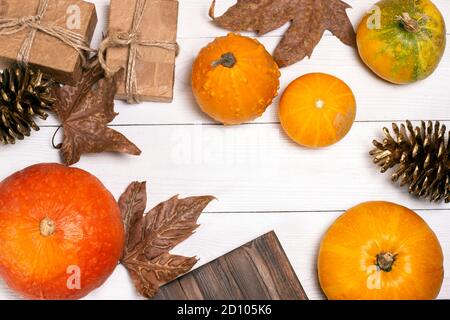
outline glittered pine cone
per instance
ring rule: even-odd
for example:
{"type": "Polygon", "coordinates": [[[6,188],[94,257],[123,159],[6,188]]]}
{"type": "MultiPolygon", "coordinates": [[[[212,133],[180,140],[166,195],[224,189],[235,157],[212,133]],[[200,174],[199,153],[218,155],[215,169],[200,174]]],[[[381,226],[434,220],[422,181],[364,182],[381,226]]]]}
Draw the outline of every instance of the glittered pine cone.
{"type": "Polygon", "coordinates": [[[446,127],[438,122],[426,122],[422,121],[420,126],[414,127],[410,121],[406,121],[406,125],[402,124],[399,126],[395,124],[392,125],[394,137],[391,134],[388,128],[383,129],[385,137],[382,142],[374,140],[373,143],[375,147],[370,153],[374,158],[374,162],[381,167],[381,172],[385,172],[393,168],[392,180],[395,182],[399,180],[400,186],[408,185],[410,193],[419,198],[427,198],[433,201],[438,202],[443,200],[447,203],[450,202],[450,162],[449,157],[450,143],[450,139],[446,138],[446,127]]]}
{"type": "Polygon", "coordinates": [[[17,140],[23,140],[26,136],[30,136],[32,130],[40,130],[34,120],[36,116],[44,120],[48,117],[47,111],[50,110],[55,100],[53,88],[53,81],[49,80],[44,80],[42,72],[30,68],[26,68],[17,65],[0,71],[0,144],[14,144],[17,140]]]}

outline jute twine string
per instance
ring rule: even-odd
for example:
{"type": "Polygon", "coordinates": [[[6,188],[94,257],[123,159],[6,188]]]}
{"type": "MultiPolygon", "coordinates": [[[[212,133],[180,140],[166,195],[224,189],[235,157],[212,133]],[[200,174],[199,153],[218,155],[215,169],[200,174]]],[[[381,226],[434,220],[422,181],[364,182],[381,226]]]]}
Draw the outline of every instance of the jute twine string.
{"type": "Polygon", "coordinates": [[[119,31],[112,31],[102,42],[99,49],[99,61],[104,70],[107,77],[110,77],[121,69],[113,69],[108,66],[105,59],[106,49],[114,47],[130,47],[128,56],[125,83],[126,98],[128,103],[139,103],[137,91],[138,86],[136,72],[136,63],[138,56],[138,46],[152,47],[156,47],[171,51],[175,51],[178,55],[178,45],[176,42],[164,41],[156,41],[140,39],[138,32],[145,10],[147,0],[137,0],[137,2],[133,18],[132,26],[129,32],[119,31]]]}
{"type": "Polygon", "coordinates": [[[85,53],[90,52],[97,52],[90,47],[85,37],[73,31],[57,26],[47,26],[40,24],[48,8],[49,0],[40,0],[36,16],[26,16],[18,18],[0,18],[0,35],[10,35],[15,34],[25,29],[29,29],[30,30],[23,42],[17,56],[18,63],[22,65],[28,65],[30,56],[30,54],[37,31],[40,31],[44,33],[60,40],[77,51],[81,58],[83,66],[87,67],[87,58],[85,53]]]}

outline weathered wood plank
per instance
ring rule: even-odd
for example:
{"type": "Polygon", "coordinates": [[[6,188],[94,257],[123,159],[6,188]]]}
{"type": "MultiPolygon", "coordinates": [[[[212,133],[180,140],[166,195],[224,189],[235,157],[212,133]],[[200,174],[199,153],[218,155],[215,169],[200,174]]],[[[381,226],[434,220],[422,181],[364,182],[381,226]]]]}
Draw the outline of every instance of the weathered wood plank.
{"type": "Polygon", "coordinates": [[[211,300],[234,299],[259,300],[304,300],[308,299],[275,233],[272,231],[213,261],[162,287],[155,299],[194,300],[211,300]]]}

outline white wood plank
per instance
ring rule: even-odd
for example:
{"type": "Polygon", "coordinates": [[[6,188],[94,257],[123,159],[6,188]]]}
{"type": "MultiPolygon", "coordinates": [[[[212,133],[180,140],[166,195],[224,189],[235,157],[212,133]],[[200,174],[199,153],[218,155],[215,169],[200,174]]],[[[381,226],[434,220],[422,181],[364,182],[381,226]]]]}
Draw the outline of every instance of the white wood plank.
{"type": "MultiPolygon", "coordinates": [[[[449,109],[450,93],[447,87],[450,80],[450,50],[446,51],[445,55],[438,69],[430,78],[415,84],[403,86],[393,85],[382,80],[373,75],[362,63],[353,49],[343,45],[334,37],[325,37],[316,49],[313,57],[282,70],[280,95],[290,82],[301,75],[312,72],[321,72],[330,73],[341,78],[350,85],[357,99],[358,106],[357,115],[357,121],[383,121],[413,119],[450,119],[449,109]]],[[[190,82],[191,65],[201,47],[205,46],[211,39],[180,39],[181,53],[177,59],[174,101],[170,104],[164,103],[143,103],[139,105],[128,105],[121,101],[116,101],[116,110],[120,114],[114,121],[113,124],[154,124],[213,123],[211,119],[202,113],[194,100],[191,89],[190,82]]],[[[278,98],[256,122],[278,122],[278,98]]],[[[277,38],[262,38],[262,42],[270,49],[274,48],[277,42],[277,38]]],[[[39,124],[52,125],[58,124],[57,120],[52,117],[45,122],[39,124]]],[[[450,35],[448,40],[450,44],[450,35]]]]}
{"type": "MultiPolygon", "coordinates": [[[[208,38],[227,34],[228,31],[214,25],[208,15],[209,8],[212,0],[179,0],[178,39],[208,38]]],[[[378,1],[372,0],[347,0],[346,2],[353,7],[347,10],[350,19],[355,27],[357,26],[367,10],[368,10],[378,1]]],[[[87,0],[96,4],[97,12],[99,16],[99,21],[95,41],[99,41],[101,34],[100,30],[105,30],[107,19],[103,18],[107,16],[107,9],[109,5],[109,0],[87,0]]],[[[448,26],[450,26],[450,17],[448,14],[450,11],[450,2],[447,0],[432,0],[442,13],[448,26]]],[[[216,0],[216,16],[223,14],[228,8],[236,2],[236,0],[216,0]]],[[[267,37],[282,36],[289,25],[286,25],[261,37],[267,37]]],[[[326,32],[327,37],[332,33],[326,32]]],[[[251,33],[244,33],[250,35],[254,35],[251,33]]],[[[449,28],[446,32],[450,33],[449,28]]]]}
{"type": "MultiPolygon", "coordinates": [[[[178,35],[181,38],[188,38],[211,37],[211,35],[225,35],[227,31],[217,27],[212,22],[208,15],[209,8],[212,0],[180,0],[179,30],[178,35]]],[[[367,10],[368,10],[378,1],[374,0],[344,0],[353,7],[347,10],[349,16],[354,26],[357,26],[367,10]]],[[[450,16],[447,15],[450,11],[450,2],[446,0],[432,0],[443,14],[448,26],[450,26],[450,16]]],[[[216,0],[216,16],[223,14],[228,8],[236,2],[236,0],[216,0]]],[[[287,25],[263,36],[269,37],[281,36],[287,28],[287,25]]],[[[326,35],[331,35],[328,31],[326,35]]]]}
{"type": "MultiPolygon", "coordinates": [[[[298,212],[298,213],[221,213],[203,214],[200,219],[201,226],[193,236],[174,249],[174,253],[190,256],[197,256],[200,260],[196,268],[271,230],[275,230],[297,275],[310,299],[323,299],[324,297],[317,280],[316,265],[317,253],[321,238],[327,229],[341,213],[298,212]]],[[[104,285],[90,294],[86,299],[139,299],[124,268],[120,265],[104,285]]],[[[446,271],[450,268],[450,221],[448,217],[450,211],[432,211],[418,212],[427,222],[440,239],[445,258],[444,262],[446,271]]],[[[450,298],[450,278],[446,275],[439,298],[450,298]]],[[[19,297],[0,284],[0,299],[16,299],[19,297]]]]}
{"type": "MultiPolygon", "coordinates": [[[[357,98],[358,104],[357,121],[385,121],[411,119],[450,119],[448,109],[450,93],[446,86],[450,81],[450,50],[446,51],[445,55],[437,71],[429,78],[419,83],[405,86],[392,85],[378,78],[364,66],[355,50],[342,44],[335,37],[325,36],[316,49],[312,57],[282,70],[280,95],[291,81],[304,74],[311,72],[322,72],[334,74],[348,83],[352,88],[357,98]]],[[[179,42],[181,51],[176,63],[176,76],[174,92],[174,100],[172,104],[160,103],[143,103],[139,105],[129,105],[120,101],[116,101],[116,110],[120,113],[113,123],[118,124],[152,124],[213,123],[211,119],[202,113],[193,99],[190,83],[191,66],[200,49],[209,43],[213,37],[221,34],[207,18],[200,16],[199,12],[206,10],[209,5],[209,0],[198,0],[196,1],[181,1],[179,20],[179,42]],[[189,38],[183,34],[190,34],[189,38]]],[[[97,9],[99,16],[99,22],[94,43],[98,44],[105,26],[108,0],[97,1],[97,9]]],[[[278,99],[276,99],[263,116],[255,122],[277,122],[278,99]]],[[[275,33],[259,39],[270,52],[276,47],[282,33],[275,33]]],[[[370,6],[371,1],[353,1],[357,15],[362,15],[366,6],[370,6]]],[[[450,13],[450,2],[441,0],[437,4],[448,11],[442,10],[450,13]]],[[[58,125],[58,119],[50,117],[44,125],[58,125]]],[[[233,1],[218,1],[224,8],[233,1]]],[[[450,35],[447,42],[450,43],[450,35]]]]}
{"type": "MultiPolygon", "coordinates": [[[[176,192],[184,195],[213,194],[220,200],[209,207],[209,211],[300,211],[343,210],[359,202],[379,199],[399,202],[411,208],[450,208],[450,205],[432,203],[411,197],[407,192],[391,183],[388,175],[379,173],[368,154],[373,138],[382,138],[381,128],[389,123],[357,123],[343,141],[331,147],[320,150],[307,149],[296,145],[282,132],[278,124],[267,124],[226,127],[212,125],[180,126],[129,126],[116,128],[137,144],[144,151],[141,157],[105,154],[84,156],[78,166],[91,172],[100,178],[117,197],[132,180],[148,180],[150,199],[155,202],[163,201],[176,192]]],[[[37,162],[59,162],[59,152],[51,148],[50,141],[55,128],[44,128],[34,136],[13,146],[8,146],[0,148],[0,156],[3,160],[0,179],[17,170],[37,162]]]]}
{"type": "MultiPolygon", "coordinates": [[[[178,39],[189,39],[208,38],[226,35],[229,31],[216,26],[208,16],[209,8],[212,0],[179,0],[178,35],[178,39]]],[[[107,29],[109,0],[86,0],[95,4],[99,19],[93,42],[97,46],[101,39],[103,31],[107,29]]],[[[352,7],[347,12],[353,25],[356,28],[364,15],[377,1],[371,0],[347,0],[346,2],[352,7]]],[[[446,22],[447,26],[450,26],[450,17],[448,14],[450,11],[450,2],[447,0],[432,0],[442,13],[446,22]]],[[[237,1],[235,0],[216,0],[216,10],[215,15],[218,16],[222,14],[237,1]]],[[[288,28],[288,23],[284,26],[260,37],[281,37],[288,28]]],[[[246,32],[242,33],[253,37],[255,33],[246,32]]],[[[325,36],[331,36],[331,32],[326,31],[325,36]]],[[[447,33],[450,34],[450,29],[447,29],[447,33]]]]}
{"type": "MultiPolygon", "coordinates": [[[[444,119],[450,127],[449,112],[450,92],[447,87],[450,79],[450,53],[448,49],[439,68],[433,76],[421,83],[401,87],[388,84],[373,76],[360,62],[355,51],[343,45],[328,33],[316,49],[312,58],[283,69],[281,92],[291,80],[305,73],[318,71],[332,73],[347,81],[356,94],[358,102],[358,121],[348,136],[340,143],[325,150],[309,150],[296,146],[281,131],[276,114],[277,102],[255,124],[229,128],[213,125],[209,118],[201,114],[192,97],[189,82],[191,64],[200,49],[215,37],[228,32],[214,26],[207,16],[210,0],[180,0],[179,42],[182,49],[177,64],[174,102],[170,104],[144,103],[138,106],[128,106],[121,102],[116,103],[120,114],[113,123],[126,126],[114,127],[139,145],[144,152],[141,157],[104,154],[85,156],[77,166],[87,170],[98,176],[117,198],[132,180],[147,180],[149,184],[149,208],[177,193],[184,195],[214,194],[219,200],[210,205],[201,219],[202,226],[194,236],[175,249],[176,254],[196,255],[201,259],[198,267],[272,229],[276,231],[309,297],[313,299],[324,298],[317,283],[315,260],[320,239],[327,228],[342,211],[360,202],[370,200],[387,200],[402,204],[418,211],[435,231],[442,244],[445,256],[445,268],[449,269],[450,235],[450,205],[430,203],[412,198],[406,192],[391,184],[387,175],[380,175],[367,154],[372,138],[381,137],[381,127],[389,124],[381,121],[411,119],[444,119]],[[193,122],[199,125],[176,125],[193,122]],[[136,124],[153,124],[150,126],[136,126],[136,124]]],[[[17,170],[37,162],[59,162],[58,152],[50,147],[50,140],[55,128],[45,127],[30,139],[13,146],[0,147],[0,180],[17,170]]],[[[88,299],[131,299],[138,298],[124,269],[120,266],[103,287],[89,295],[88,299]]],[[[99,21],[94,42],[98,45],[106,21],[109,0],[96,0],[99,21]]],[[[372,0],[347,0],[354,8],[348,12],[355,26],[366,9],[373,4],[372,0]]],[[[260,38],[268,50],[273,50],[287,26],[260,38]]],[[[445,16],[450,26],[450,0],[434,0],[445,16]]],[[[439,298],[450,298],[450,278],[446,278],[439,298]]],[[[234,0],[218,0],[217,14],[222,13],[234,0]]],[[[0,299],[14,298],[14,294],[0,285],[0,299]]],[[[57,125],[56,119],[50,118],[45,125],[57,125]]]]}

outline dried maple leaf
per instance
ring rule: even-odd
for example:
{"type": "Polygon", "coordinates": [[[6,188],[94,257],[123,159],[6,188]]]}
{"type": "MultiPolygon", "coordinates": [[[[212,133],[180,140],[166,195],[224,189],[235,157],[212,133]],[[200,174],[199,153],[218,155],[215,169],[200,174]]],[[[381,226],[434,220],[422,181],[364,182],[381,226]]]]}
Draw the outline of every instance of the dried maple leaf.
{"type": "Polygon", "coordinates": [[[192,269],[197,261],[196,257],[187,257],[172,255],[168,252],[181,242],[189,237],[198,226],[197,221],[201,213],[214,197],[210,196],[193,197],[181,199],[176,196],[158,205],[145,214],[146,200],[146,182],[132,182],[118,200],[124,224],[126,235],[125,246],[121,262],[128,270],[133,281],[139,293],[147,297],[153,297],[160,286],[169,282],[192,269]]]}
{"type": "Polygon", "coordinates": [[[172,255],[168,253],[165,253],[155,258],[150,260],[134,262],[130,261],[129,262],[123,261],[121,262],[128,270],[138,292],[146,298],[151,298],[155,296],[158,291],[160,286],[174,280],[179,276],[188,272],[196,264],[197,260],[195,257],[187,258],[187,257],[172,255]]]}
{"type": "Polygon", "coordinates": [[[61,146],[61,153],[63,161],[66,165],[71,165],[79,161],[81,154],[105,152],[115,152],[126,153],[138,156],[141,152],[139,148],[118,132],[107,127],[107,124],[113,120],[117,115],[114,111],[114,97],[117,91],[117,77],[108,79],[104,77],[103,71],[98,63],[97,65],[84,71],[81,78],[75,86],[64,86],[56,90],[57,101],[53,107],[61,122],[64,132],[63,142],[61,146]]]}
{"type": "Polygon", "coordinates": [[[215,0],[213,0],[210,10],[210,15],[216,24],[224,28],[234,31],[254,31],[259,35],[263,35],[280,27],[290,21],[291,25],[278,45],[274,53],[274,59],[280,67],[288,66],[303,59],[307,56],[310,57],[315,47],[319,42],[325,30],[329,30],[344,43],[351,46],[355,46],[355,32],[345,10],[351,7],[341,0],[238,0],[236,4],[228,9],[221,17],[214,17],[215,0]]]}

